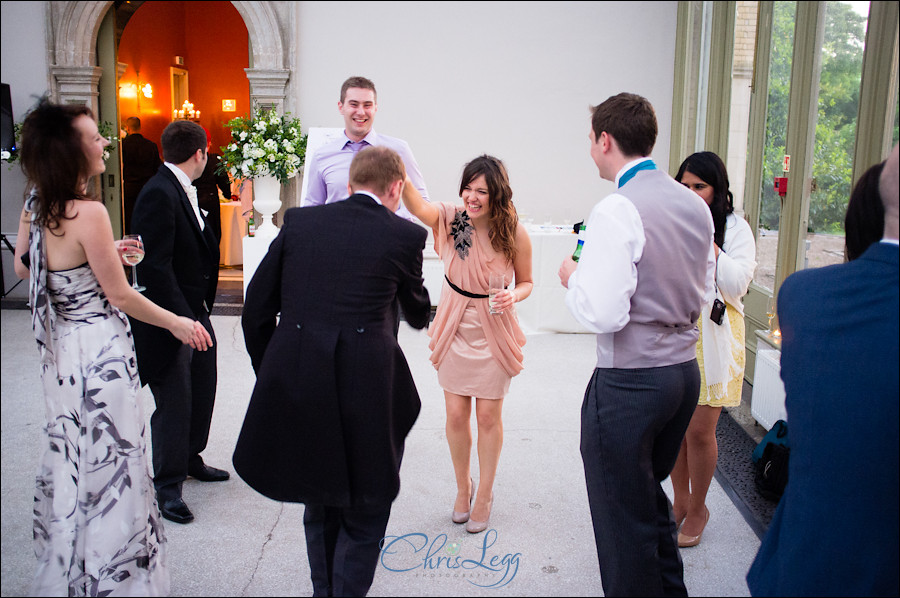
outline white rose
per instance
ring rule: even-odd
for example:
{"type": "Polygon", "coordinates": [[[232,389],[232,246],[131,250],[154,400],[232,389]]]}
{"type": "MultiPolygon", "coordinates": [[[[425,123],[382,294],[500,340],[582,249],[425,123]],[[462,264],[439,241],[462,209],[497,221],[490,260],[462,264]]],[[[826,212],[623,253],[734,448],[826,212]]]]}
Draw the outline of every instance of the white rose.
{"type": "Polygon", "coordinates": [[[277,143],[272,139],[268,139],[264,142],[263,146],[267,149],[273,151],[277,150],[277,143]]]}
{"type": "Polygon", "coordinates": [[[265,131],[266,127],[266,125],[264,121],[258,121],[255,126],[256,129],[260,131],[265,131]]]}
{"type": "Polygon", "coordinates": [[[248,135],[246,131],[242,131],[240,134],[240,140],[242,141],[246,140],[246,139],[248,135]]]}

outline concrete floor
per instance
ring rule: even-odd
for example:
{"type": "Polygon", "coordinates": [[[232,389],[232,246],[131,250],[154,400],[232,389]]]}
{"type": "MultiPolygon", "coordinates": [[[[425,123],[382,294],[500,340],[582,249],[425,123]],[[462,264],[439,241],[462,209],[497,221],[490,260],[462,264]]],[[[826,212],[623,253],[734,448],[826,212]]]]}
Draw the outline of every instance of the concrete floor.
{"type": "MultiPolygon", "coordinates": [[[[525,348],[525,370],[514,380],[504,406],[505,441],[496,484],[491,526],[496,532],[471,535],[449,521],[455,489],[445,436],[443,396],[428,358],[427,335],[402,324],[399,337],[418,387],[424,407],[408,439],[401,477],[402,487],[387,530],[391,536],[415,535],[441,555],[455,542],[462,557],[475,560],[507,557],[515,565],[508,570],[425,568],[425,550],[396,557],[408,571],[397,572],[380,563],[369,596],[602,596],[602,591],[579,451],[580,407],[584,388],[592,371],[595,353],[593,335],[532,334],[525,348]]],[[[227,483],[205,484],[190,479],[185,483],[184,498],[197,517],[191,525],[166,523],[173,596],[273,596],[312,595],[302,524],[303,505],[278,503],[260,496],[235,475],[227,483]]],[[[43,400],[39,383],[38,357],[27,310],[2,309],[2,575],[1,596],[27,595],[36,564],[31,545],[31,511],[34,477],[41,448],[43,400]]],[[[759,547],[759,539],[715,479],[707,501],[712,515],[700,546],[682,550],[688,592],[696,596],[748,596],[745,575],[759,547]]],[[[211,465],[232,471],[231,456],[255,379],[236,316],[212,316],[219,343],[217,404],[205,460],[211,465]]],[[[153,398],[145,387],[140,396],[148,418],[153,409],[153,398]]],[[[669,480],[663,484],[671,495],[669,480]]]]}

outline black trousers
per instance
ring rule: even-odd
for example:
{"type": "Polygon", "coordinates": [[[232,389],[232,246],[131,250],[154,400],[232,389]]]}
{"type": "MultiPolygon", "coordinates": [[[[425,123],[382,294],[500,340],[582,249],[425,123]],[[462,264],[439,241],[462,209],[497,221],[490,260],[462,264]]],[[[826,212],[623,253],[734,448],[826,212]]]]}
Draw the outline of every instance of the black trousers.
{"type": "Polygon", "coordinates": [[[661,485],[674,466],[681,444],[699,397],[700,377],[696,359],[685,363],[657,368],[631,369],[596,369],[585,393],[581,417],[581,449],[604,596],[687,596],[683,578],[683,566],[677,545],[677,535],[670,503],[661,485]]]}
{"type": "Polygon", "coordinates": [[[170,363],[152,380],[147,381],[157,406],[151,417],[151,435],[154,471],[154,484],[161,501],[181,497],[181,486],[188,474],[188,468],[203,464],[200,455],[207,445],[215,398],[217,378],[216,357],[216,340],[208,315],[204,312],[198,318],[213,339],[213,346],[205,351],[195,351],[188,345],[181,345],[170,363]]]}
{"type": "Polygon", "coordinates": [[[391,505],[370,507],[346,508],[307,504],[304,513],[304,527],[313,588],[313,596],[365,596],[372,584],[380,550],[380,543],[384,536],[390,515],[391,505]]]}

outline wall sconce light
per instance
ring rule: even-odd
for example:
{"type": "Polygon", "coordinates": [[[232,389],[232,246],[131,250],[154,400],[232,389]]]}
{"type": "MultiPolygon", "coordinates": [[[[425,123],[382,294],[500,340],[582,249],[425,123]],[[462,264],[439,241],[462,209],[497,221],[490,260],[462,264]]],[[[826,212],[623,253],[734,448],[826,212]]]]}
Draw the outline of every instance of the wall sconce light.
{"type": "Polygon", "coordinates": [[[222,99],[222,112],[236,112],[236,99],[222,99]]]}
{"type": "Polygon", "coordinates": [[[153,90],[151,84],[147,83],[140,88],[142,95],[146,98],[153,98],[153,90]]]}
{"type": "Polygon", "coordinates": [[[119,88],[119,98],[137,98],[137,86],[134,84],[128,84],[122,83],[119,88]]]}

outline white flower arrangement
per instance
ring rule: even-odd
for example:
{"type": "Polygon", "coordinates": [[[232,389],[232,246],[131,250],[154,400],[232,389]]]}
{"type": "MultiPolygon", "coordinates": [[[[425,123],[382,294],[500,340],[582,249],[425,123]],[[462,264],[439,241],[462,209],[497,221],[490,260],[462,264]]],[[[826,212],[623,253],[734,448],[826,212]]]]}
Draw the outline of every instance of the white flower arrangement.
{"type": "Polygon", "coordinates": [[[263,111],[256,108],[252,118],[240,117],[232,119],[226,124],[231,130],[232,142],[221,148],[223,153],[220,167],[233,178],[242,179],[251,179],[263,176],[274,176],[282,184],[297,175],[304,162],[307,139],[307,135],[301,135],[301,122],[287,114],[283,117],[277,114],[274,108],[263,111]]]}

